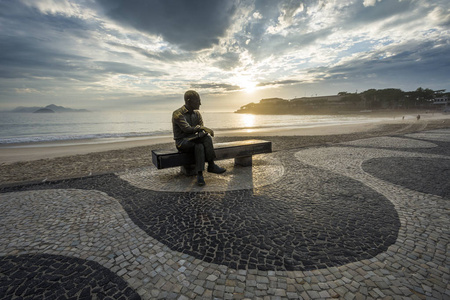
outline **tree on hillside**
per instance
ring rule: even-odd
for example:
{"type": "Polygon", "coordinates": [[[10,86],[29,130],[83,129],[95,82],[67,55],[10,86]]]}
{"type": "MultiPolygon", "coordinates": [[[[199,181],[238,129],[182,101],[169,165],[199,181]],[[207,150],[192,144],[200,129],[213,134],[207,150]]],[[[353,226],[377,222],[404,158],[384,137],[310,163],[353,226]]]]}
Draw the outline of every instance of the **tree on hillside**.
{"type": "Polygon", "coordinates": [[[363,104],[362,98],[360,94],[356,94],[357,93],[353,94],[348,94],[343,97],[341,101],[349,103],[354,107],[359,106],[361,107],[363,104]]]}
{"type": "Polygon", "coordinates": [[[398,89],[389,88],[389,89],[378,90],[377,93],[378,96],[381,100],[383,109],[384,108],[393,108],[397,107],[399,102],[403,99],[404,95],[404,93],[402,90],[398,89]]]}
{"type": "Polygon", "coordinates": [[[416,101],[423,102],[427,100],[435,98],[434,97],[435,93],[433,90],[429,89],[428,88],[424,89],[421,87],[420,87],[413,92],[413,96],[414,96],[416,101]]]}
{"type": "Polygon", "coordinates": [[[406,107],[412,107],[423,106],[429,104],[430,101],[440,94],[428,88],[424,89],[421,86],[414,91],[409,92],[405,93],[407,98],[408,106],[406,107]]]}
{"type": "Polygon", "coordinates": [[[446,89],[441,89],[443,90],[435,90],[434,93],[435,97],[441,97],[445,95],[446,93],[445,94],[446,89]]]}
{"type": "Polygon", "coordinates": [[[377,98],[377,90],[375,89],[370,89],[361,93],[365,101],[365,108],[373,109],[378,108],[380,107],[380,103],[377,98]]]}

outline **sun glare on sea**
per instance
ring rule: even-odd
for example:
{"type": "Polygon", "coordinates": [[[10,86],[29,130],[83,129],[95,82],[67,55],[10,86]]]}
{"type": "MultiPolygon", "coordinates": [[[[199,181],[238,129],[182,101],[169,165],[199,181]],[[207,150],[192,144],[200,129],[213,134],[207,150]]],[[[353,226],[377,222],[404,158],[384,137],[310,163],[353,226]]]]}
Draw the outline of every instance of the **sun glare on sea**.
{"type": "Polygon", "coordinates": [[[251,114],[242,114],[241,117],[242,118],[241,123],[242,123],[244,127],[248,128],[249,127],[253,127],[255,124],[255,116],[251,114]]]}

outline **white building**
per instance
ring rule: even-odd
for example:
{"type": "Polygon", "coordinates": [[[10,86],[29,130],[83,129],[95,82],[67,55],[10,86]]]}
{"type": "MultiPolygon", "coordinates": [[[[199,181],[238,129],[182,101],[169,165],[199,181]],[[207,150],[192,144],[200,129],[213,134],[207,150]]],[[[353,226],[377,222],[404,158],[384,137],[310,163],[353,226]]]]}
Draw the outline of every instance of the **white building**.
{"type": "Polygon", "coordinates": [[[438,97],[434,99],[433,104],[436,105],[442,105],[443,107],[443,111],[446,112],[450,112],[450,102],[448,98],[448,96],[441,96],[443,97],[438,97]]]}
{"type": "Polygon", "coordinates": [[[449,103],[449,101],[448,96],[444,96],[435,98],[434,97],[433,104],[438,105],[445,105],[449,103]]]}

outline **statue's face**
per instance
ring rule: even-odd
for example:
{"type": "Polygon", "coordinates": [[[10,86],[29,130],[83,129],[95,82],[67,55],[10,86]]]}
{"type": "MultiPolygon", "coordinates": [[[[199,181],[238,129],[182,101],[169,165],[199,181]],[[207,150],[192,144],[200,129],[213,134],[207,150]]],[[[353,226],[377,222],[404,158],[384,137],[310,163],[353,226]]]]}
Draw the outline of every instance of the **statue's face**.
{"type": "Polygon", "coordinates": [[[197,110],[198,110],[201,104],[201,102],[200,98],[193,98],[195,99],[190,99],[189,101],[189,105],[192,109],[197,110]]]}

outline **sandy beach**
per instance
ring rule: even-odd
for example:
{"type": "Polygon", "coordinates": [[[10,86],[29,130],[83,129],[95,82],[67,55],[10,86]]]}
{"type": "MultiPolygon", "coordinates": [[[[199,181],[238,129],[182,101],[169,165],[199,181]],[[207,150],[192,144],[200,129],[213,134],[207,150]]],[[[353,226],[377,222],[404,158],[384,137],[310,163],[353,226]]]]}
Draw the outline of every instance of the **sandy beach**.
{"type": "MultiPolygon", "coordinates": [[[[161,136],[148,138],[97,141],[93,140],[87,140],[53,143],[7,145],[0,147],[0,178],[1,186],[14,185],[22,183],[37,182],[77,177],[89,176],[126,170],[151,165],[151,149],[174,148],[172,136],[161,136]]],[[[381,122],[372,122],[334,126],[321,126],[305,128],[262,129],[221,132],[214,138],[216,143],[253,138],[261,138],[272,141],[274,151],[330,144],[370,137],[401,134],[433,129],[450,127],[450,115],[432,114],[422,116],[421,120],[395,118],[381,122]]]]}

